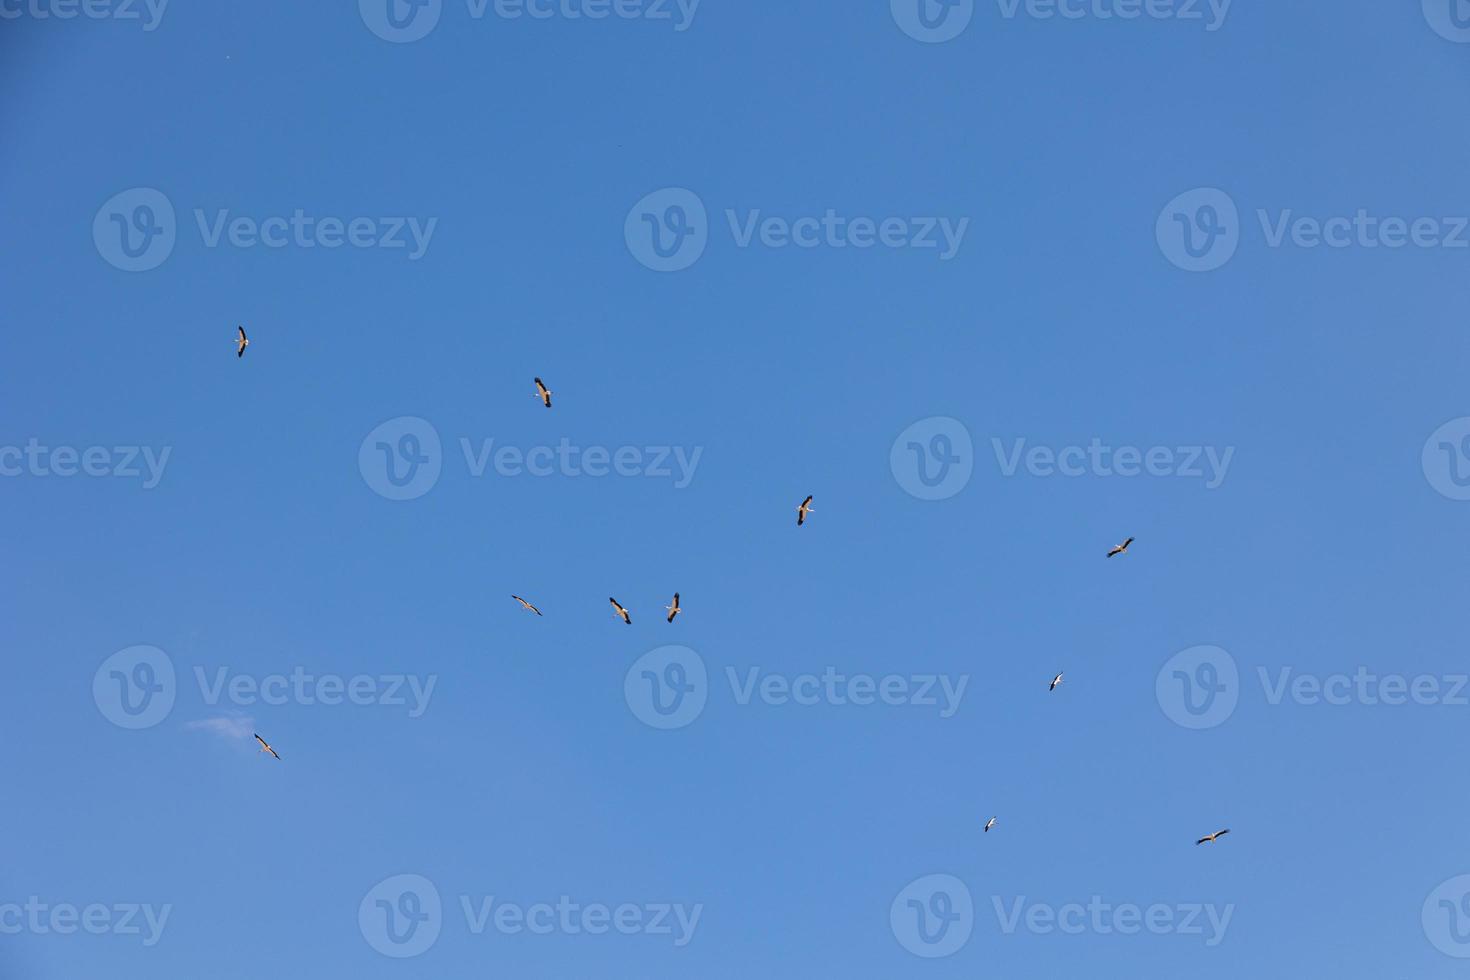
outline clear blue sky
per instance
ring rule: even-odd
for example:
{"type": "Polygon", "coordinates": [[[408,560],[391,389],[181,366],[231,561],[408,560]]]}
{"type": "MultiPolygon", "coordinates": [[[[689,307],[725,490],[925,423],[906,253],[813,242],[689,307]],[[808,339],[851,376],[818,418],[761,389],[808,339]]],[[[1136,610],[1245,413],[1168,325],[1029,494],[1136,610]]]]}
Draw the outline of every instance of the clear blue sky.
{"type": "Polygon", "coordinates": [[[931,45],[903,33],[887,2],[701,3],[691,21],[476,18],[455,0],[421,41],[386,42],[351,3],[169,4],[159,22],[37,18],[0,19],[0,201],[10,242],[0,267],[0,447],[168,447],[162,479],[43,475],[29,462],[0,480],[7,753],[0,902],[172,906],[163,936],[0,935],[4,977],[671,977],[1462,976],[1420,922],[1430,892],[1470,868],[1464,705],[1271,703],[1256,673],[1450,675],[1466,672],[1463,614],[1469,504],[1435,491],[1420,458],[1432,431],[1470,413],[1466,374],[1470,249],[1271,246],[1257,216],[1466,216],[1470,48],[1432,31],[1418,2],[1235,3],[1217,30],[1171,18],[1048,20],[981,0],[963,34],[931,45]],[[660,935],[472,934],[459,897],[525,905],[702,904],[687,946],[660,935]],[[740,247],[724,214],[820,218],[968,218],[957,255],[919,248],[740,247]],[[1004,474],[991,440],[1037,446],[1234,447],[1219,487],[1189,477],[1004,474]],[[515,446],[701,449],[694,478],[471,475],[460,439],[515,446]],[[194,216],[292,217],[438,219],[425,249],[209,246],[194,216]],[[914,705],[740,703],[726,676],[765,673],[967,677],[958,712],[914,705]],[[1234,906],[1224,938],[1004,930],[993,905],[1089,903],[1234,906]],[[314,675],[437,678],[425,712],[381,705],[207,703],[195,671],[261,680],[299,668],[314,675]],[[382,957],[359,928],[359,906],[380,881],[404,873],[432,880],[445,905],[440,938],[416,959],[382,957]],[[708,669],[707,706],[686,728],[657,731],[631,711],[624,678],[639,657],[669,642],[695,649],[708,669]],[[386,500],[363,477],[358,450],[376,425],[404,415],[425,418],[443,440],[438,483],[416,500],[386,500]],[[1201,643],[1227,649],[1242,677],[1234,714],[1205,731],[1174,724],[1155,691],[1167,660],[1201,643]],[[178,672],[173,711],[141,731],[110,724],[92,691],[104,660],[139,643],[163,649],[178,672]],[[889,923],[904,886],[936,872],[962,880],[975,904],[973,935],[947,958],[913,957],[889,923]],[[944,501],[910,495],[889,466],[898,433],[933,415],[960,419],[974,441],[970,482],[944,501]],[[1164,205],[1194,188],[1220,188],[1239,209],[1237,252],[1212,272],[1178,269],[1155,235],[1164,205]],[[690,189],[708,211],[706,251],[682,272],[647,269],[624,237],[636,201],[669,187],[690,189]],[[174,208],[176,242],[158,267],[130,273],[108,261],[104,202],[132,188],[156,188],[174,208]],[[532,397],[537,374],[557,393],[550,413],[532,397]],[[283,762],[255,754],[249,731],[271,739],[283,762]],[[678,589],[686,611],[670,626],[660,609],[678,589]],[[798,530],[794,506],[811,492],[817,510],[798,530]],[[231,346],[237,322],[253,339],[242,361],[231,346]],[[610,594],[632,610],[631,628],[611,617],[610,594]]]}

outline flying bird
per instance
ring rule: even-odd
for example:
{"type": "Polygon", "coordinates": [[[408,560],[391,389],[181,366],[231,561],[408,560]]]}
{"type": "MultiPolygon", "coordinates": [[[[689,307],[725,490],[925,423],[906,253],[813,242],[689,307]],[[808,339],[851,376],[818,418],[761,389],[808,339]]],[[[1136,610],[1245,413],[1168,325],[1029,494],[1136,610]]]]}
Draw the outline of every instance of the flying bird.
{"type": "Polygon", "coordinates": [[[1196,846],[1207,843],[1213,843],[1219,838],[1229,833],[1229,829],[1227,828],[1210,835],[1204,837],[1196,841],[1196,846]]]}
{"type": "Polygon", "coordinates": [[[237,358],[242,358],[244,353],[250,342],[242,326],[237,325],[238,336],[236,341],[237,351],[237,358]]]}
{"type": "Polygon", "coordinates": [[[677,615],[681,612],[680,603],[680,598],[679,593],[675,592],[673,596],[673,604],[665,607],[669,611],[668,622],[672,623],[677,615]]]}
{"type": "Polygon", "coordinates": [[[988,833],[995,825],[997,821],[996,817],[992,816],[984,825],[983,832],[988,833]]]}
{"type": "Polygon", "coordinates": [[[1108,552],[1107,557],[1110,558],[1116,555],[1126,554],[1128,548],[1135,539],[1129,536],[1124,542],[1114,547],[1108,552]]]}
{"type": "Polygon", "coordinates": [[[536,615],[541,616],[542,614],[538,608],[523,598],[515,595],[510,596],[517,601],[527,610],[534,612],[536,615]]]}
{"type": "Polygon", "coordinates": [[[807,515],[814,510],[810,505],[814,495],[808,495],[798,508],[798,515],[797,526],[803,525],[807,515]]]}
{"type": "Polygon", "coordinates": [[[615,612],[626,624],[631,625],[631,619],[627,610],[618,603],[616,599],[610,597],[609,601],[614,608],[615,612]]]}
{"type": "Polygon", "coordinates": [[[1052,680],[1049,687],[1049,691],[1053,691],[1062,683],[1063,673],[1059,672],[1052,680]]]}
{"type": "Polygon", "coordinates": [[[537,395],[543,402],[546,408],[551,409],[551,397],[553,393],[547,388],[539,377],[535,377],[534,381],[537,391],[537,395]]]}
{"type": "Polygon", "coordinates": [[[268,753],[279,761],[280,757],[272,747],[257,733],[253,736],[259,743],[261,747],[260,751],[264,753],[268,753]]]}

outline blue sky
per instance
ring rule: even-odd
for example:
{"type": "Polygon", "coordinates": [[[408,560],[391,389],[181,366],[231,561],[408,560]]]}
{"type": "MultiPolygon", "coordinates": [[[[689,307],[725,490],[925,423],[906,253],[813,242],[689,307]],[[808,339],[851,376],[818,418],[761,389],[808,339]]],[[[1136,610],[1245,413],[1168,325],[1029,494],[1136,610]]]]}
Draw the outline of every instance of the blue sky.
{"type": "Polygon", "coordinates": [[[2,700],[10,741],[0,894],[0,974],[17,977],[958,976],[1461,976],[1470,946],[1470,830],[1465,827],[1462,600],[1470,414],[1464,381],[1469,50],[1446,2],[1192,5],[1155,2],[1129,20],[1126,0],[1051,8],[978,0],[927,35],[903,3],[621,4],[602,20],[443,0],[405,41],[374,4],[96,5],[97,17],[56,18],[60,0],[0,5],[0,70],[6,89],[0,195],[13,242],[0,269],[4,617],[12,672],[2,700]],[[143,660],[163,693],[149,717],[119,707],[143,660]],[[57,933],[53,910],[92,907],[99,935],[57,933]],[[401,916],[424,908],[430,884],[442,910],[415,940],[401,916]],[[660,272],[650,230],[688,247],[660,272]],[[417,495],[401,501],[382,464],[388,457],[417,495]],[[1125,934],[1129,905],[1165,924],[1125,934]],[[555,391],[551,412],[534,400],[533,375],[555,391]],[[280,750],[280,764],[254,752],[255,730],[280,750]]]}

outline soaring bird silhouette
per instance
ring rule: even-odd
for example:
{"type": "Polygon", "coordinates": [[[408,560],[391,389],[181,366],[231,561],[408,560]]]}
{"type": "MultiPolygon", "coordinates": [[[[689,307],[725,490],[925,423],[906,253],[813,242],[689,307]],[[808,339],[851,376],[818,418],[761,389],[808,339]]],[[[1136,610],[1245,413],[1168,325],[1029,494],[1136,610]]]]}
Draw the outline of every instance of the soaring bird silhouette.
{"type": "Polygon", "coordinates": [[[1109,558],[1118,555],[1126,554],[1128,548],[1135,539],[1130,536],[1125,541],[1111,549],[1106,556],[1109,558]]]}
{"type": "Polygon", "coordinates": [[[527,610],[534,612],[536,615],[541,616],[542,614],[539,609],[525,599],[516,595],[510,596],[517,601],[527,610]]]}
{"type": "Polygon", "coordinates": [[[1049,691],[1053,691],[1062,683],[1063,673],[1059,672],[1052,680],[1049,687],[1049,691]]]}
{"type": "Polygon", "coordinates": [[[242,358],[244,353],[250,342],[242,326],[237,325],[238,336],[236,341],[237,351],[237,358],[242,358]]]}
{"type": "Polygon", "coordinates": [[[987,833],[996,825],[997,819],[994,815],[986,823],[983,828],[983,832],[987,833]]]}
{"type": "Polygon", "coordinates": [[[814,495],[810,495],[798,506],[798,513],[797,526],[803,525],[807,515],[814,510],[810,505],[814,495]]]}
{"type": "Polygon", "coordinates": [[[539,377],[535,377],[534,381],[537,391],[537,397],[541,399],[546,408],[551,408],[551,400],[552,392],[547,388],[539,377]]]}
{"type": "Polygon", "coordinates": [[[615,614],[619,616],[626,624],[631,625],[631,619],[627,610],[618,603],[616,599],[610,597],[609,601],[614,608],[615,614]]]}
{"type": "Polygon", "coordinates": [[[1229,833],[1228,828],[1206,836],[1196,841],[1196,846],[1207,843],[1213,843],[1219,838],[1229,833]]]}
{"type": "Polygon", "coordinates": [[[680,601],[680,597],[677,591],[673,596],[673,601],[672,605],[664,607],[669,611],[668,622],[672,623],[677,615],[681,612],[680,601]]]}
{"type": "Polygon", "coordinates": [[[268,753],[279,761],[280,757],[272,747],[257,733],[253,736],[259,743],[261,747],[260,751],[264,753],[268,753]]]}

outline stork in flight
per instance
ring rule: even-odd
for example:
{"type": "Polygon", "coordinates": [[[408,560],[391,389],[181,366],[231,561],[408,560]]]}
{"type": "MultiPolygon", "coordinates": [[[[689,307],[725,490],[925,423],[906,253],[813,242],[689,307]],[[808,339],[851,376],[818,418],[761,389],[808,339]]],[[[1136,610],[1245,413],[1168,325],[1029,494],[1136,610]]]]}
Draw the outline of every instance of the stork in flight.
{"type": "Polygon", "coordinates": [[[280,757],[272,747],[257,733],[253,736],[261,746],[260,751],[263,753],[268,753],[279,761],[280,757]]]}
{"type": "Polygon", "coordinates": [[[541,616],[542,614],[539,609],[525,599],[516,595],[510,596],[517,601],[527,610],[535,613],[536,615],[541,616]]]}
{"type": "Polygon", "coordinates": [[[237,358],[242,358],[244,353],[250,342],[242,325],[237,325],[238,336],[236,341],[237,351],[237,358]]]}
{"type": "Polygon", "coordinates": [[[536,396],[542,400],[546,408],[551,409],[551,398],[553,393],[547,388],[539,377],[535,377],[534,382],[537,389],[536,396]]]}
{"type": "Polygon", "coordinates": [[[1106,556],[1110,558],[1116,555],[1121,555],[1126,554],[1128,548],[1135,539],[1130,536],[1125,541],[1111,549],[1106,556]]]}
{"type": "Polygon", "coordinates": [[[664,608],[669,611],[668,622],[672,623],[677,615],[681,612],[680,601],[680,597],[677,591],[673,596],[673,604],[664,608]]]}
{"type": "Polygon", "coordinates": [[[621,618],[626,624],[631,625],[631,619],[627,610],[618,603],[616,599],[610,597],[609,601],[614,608],[615,614],[621,618]]]}
{"type": "Polygon", "coordinates": [[[984,824],[983,832],[988,833],[995,825],[997,821],[997,817],[993,816],[984,824]]]}
{"type": "Polygon", "coordinates": [[[1049,691],[1053,691],[1062,683],[1063,673],[1059,672],[1052,680],[1049,687],[1049,691]]]}
{"type": "Polygon", "coordinates": [[[1207,843],[1213,843],[1219,838],[1229,833],[1228,828],[1206,836],[1196,841],[1196,846],[1207,843]]]}
{"type": "Polygon", "coordinates": [[[797,526],[803,525],[807,515],[814,510],[810,505],[814,495],[810,495],[798,506],[798,513],[797,526]]]}

